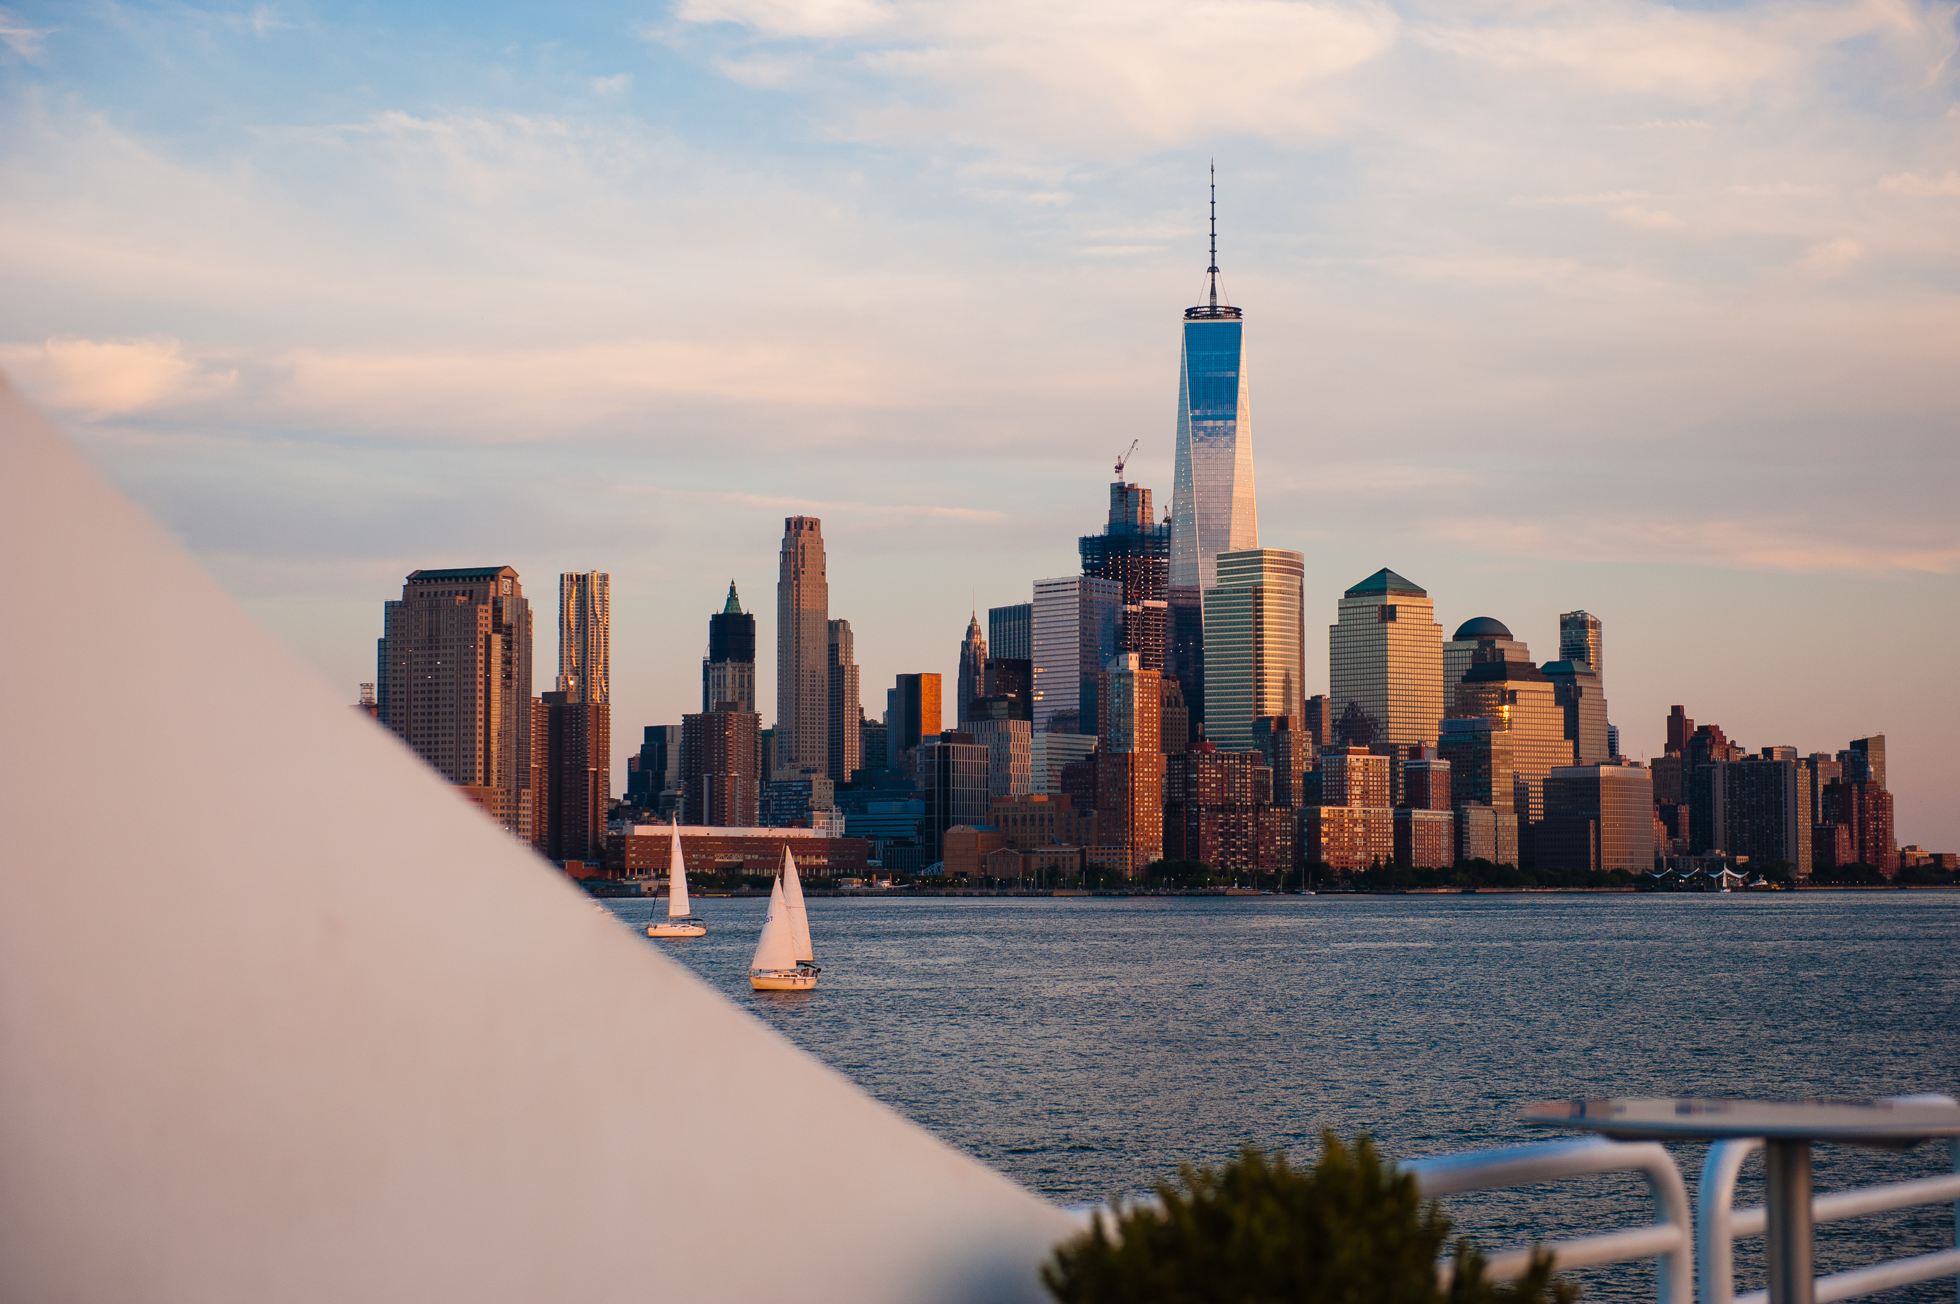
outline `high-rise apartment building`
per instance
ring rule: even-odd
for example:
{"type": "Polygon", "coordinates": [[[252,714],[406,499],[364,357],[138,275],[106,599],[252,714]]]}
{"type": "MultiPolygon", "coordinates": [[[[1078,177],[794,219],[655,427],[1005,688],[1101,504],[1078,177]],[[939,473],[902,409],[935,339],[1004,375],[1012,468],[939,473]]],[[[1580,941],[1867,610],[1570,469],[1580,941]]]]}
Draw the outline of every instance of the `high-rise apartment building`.
{"type": "Polygon", "coordinates": [[[1118,650],[1137,653],[1143,670],[1163,672],[1169,617],[1167,601],[1170,536],[1170,524],[1153,521],[1150,489],[1119,480],[1111,485],[1108,519],[1103,533],[1079,538],[1083,573],[1090,577],[1114,580],[1123,586],[1118,650]]]}
{"type": "Polygon", "coordinates": [[[1454,715],[1455,689],[1475,659],[1531,662],[1532,658],[1527,645],[1515,639],[1505,625],[1491,617],[1478,617],[1461,624],[1443,648],[1443,691],[1444,719],[1454,715]]]}
{"type": "Polygon", "coordinates": [[[1811,838],[1816,819],[1810,804],[1810,785],[1804,762],[1795,758],[1794,749],[1765,748],[1762,755],[1720,765],[1723,788],[1721,849],[1733,856],[1747,856],[1752,867],[1760,870],[1782,866],[1795,877],[1807,874],[1812,863],[1811,838]]]}
{"type": "Polygon", "coordinates": [[[1851,863],[1869,864],[1889,876],[1897,873],[1900,861],[1895,837],[1893,796],[1874,780],[1841,780],[1826,786],[1823,822],[1850,830],[1851,863]]]}
{"type": "Polygon", "coordinates": [[[1118,581],[1082,576],[1035,581],[1032,607],[1033,721],[1035,732],[1096,733],[1096,681],[1108,659],[1116,653],[1122,602],[1122,586],[1118,581]]]}
{"type": "Polygon", "coordinates": [[[827,566],[820,519],[812,517],[787,517],[779,560],[777,720],[775,730],[775,769],[789,777],[826,772],[829,763],[828,610],[827,566]]]}
{"type": "Polygon", "coordinates": [[[854,637],[848,620],[836,619],[828,622],[827,657],[828,696],[828,731],[827,772],[833,783],[849,783],[864,763],[861,757],[861,724],[862,714],[859,668],[854,658],[854,637]]]}
{"type": "Polygon", "coordinates": [[[908,757],[924,740],[943,732],[942,679],[938,673],[898,674],[894,687],[887,691],[886,730],[886,768],[896,773],[911,773],[912,764],[908,757]]]}
{"type": "Polygon", "coordinates": [[[1882,789],[1887,787],[1885,741],[1885,736],[1881,734],[1852,740],[1848,746],[1858,772],[1852,775],[1854,780],[1872,782],[1882,789]]]}
{"type": "Polygon", "coordinates": [[[1223,750],[1250,750],[1254,748],[1253,725],[1260,716],[1290,716],[1301,710],[1304,699],[1303,555],[1289,550],[1258,548],[1220,553],[1215,560],[1216,585],[1204,591],[1206,737],[1223,750]]]}
{"type": "Polygon", "coordinates": [[[1118,652],[1108,663],[1099,683],[1100,723],[1096,768],[1097,791],[1095,804],[1105,845],[1124,847],[1128,869],[1135,872],[1163,857],[1163,779],[1165,759],[1160,740],[1161,675],[1144,667],[1138,652],[1118,652]]]}
{"type": "Polygon", "coordinates": [[[683,824],[756,828],[758,819],[761,778],[757,770],[761,756],[759,715],[749,711],[718,710],[683,716],[683,824]]]}
{"type": "Polygon", "coordinates": [[[1402,762],[1404,799],[1411,808],[1431,810],[1449,810],[1452,806],[1452,764],[1440,756],[1440,747],[1425,747],[1402,762]]]}
{"type": "Polygon", "coordinates": [[[1603,641],[1602,624],[1599,618],[1583,610],[1560,614],[1559,618],[1560,638],[1559,659],[1586,664],[1603,683],[1603,641]]]}
{"type": "MultiPolygon", "coordinates": [[[[1509,735],[1509,753],[1513,782],[1513,805],[1522,824],[1543,819],[1543,783],[1552,768],[1574,764],[1573,745],[1565,736],[1564,715],[1551,680],[1532,663],[1496,660],[1473,663],[1456,689],[1458,719],[1488,719],[1509,735]]],[[[1466,797],[1502,805],[1503,793],[1466,791],[1466,797]]],[[[1457,767],[1446,740],[1440,751],[1457,767]]]]}
{"type": "Polygon", "coordinates": [[[1298,727],[1298,716],[1262,716],[1254,722],[1254,743],[1273,772],[1273,799],[1276,804],[1297,807],[1307,804],[1306,775],[1314,769],[1318,750],[1311,735],[1298,727]]]}
{"type": "Polygon", "coordinates": [[[610,614],[609,573],[593,572],[560,574],[559,660],[557,691],[568,694],[567,701],[577,703],[610,704],[609,618],[610,614]]]}
{"type": "MultiPolygon", "coordinates": [[[[543,761],[533,781],[534,842],[548,859],[598,864],[604,857],[609,789],[610,732],[609,705],[576,700],[574,692],[570,689],[543,693],[534,727],[542,727],[543,761]]],[[[565,675],[560,682],[578,682],[573,675],[565,675]]]]}
{"type": "Polygon", "coordinates": [[[530,784],[532,764],[532,616],[516,570],[506,567],[414,570],[406,579],[401,600],[385,603],[384,635],[377,644],[378,718],[445,777],[462,788],[496,820],[528,841],[535,837],[530,784]]]}
{"type": "Polygon", "coordinates": [[[1350,807],[1391,808],[1391,758],[1356,747],[1329,748],[1321,757],[1321,805],[1350,807]]]}
{"type": "Polygon", "coordinates": [[[660,814],[669,813],[672,802],[663,803],[661,799],[669,794],[679,794],[683,785],[681,764],[682,727],[678,725],[644,726],[642,746],[630,767],[627,799],[646,810],[660,814]]]}
{"type": "Polygon", "coordinates": [[[987,642],[974,612],[971,618],[960,647],[956,680],[956,720],[963,725],[970,717],[974,701],[987,695],[986,676],[988,657],[987,642]]]}
{"type": "Polygon", "coordinates": [[[988,749],[988,780],[990,797],[1020,796],[1034,791],[1031,720],[1007,713],[1008,703],[1000,699],[984,699],[982,705],[988,708],[988,713],[969,720],[962,730],[988,749]]]}
{"type": "Polygon", "coordinates": [[[1226,752],[1202,742],[1188,751],[1166,757],[1164,831],[1166,859],[1198,861],[1228,874],[1285,875],[1294,863],[1295,811],[1271,802],[1271,772],[1258,752],[1226,752]]]}
{"type": "Polygon", "coordinates": [[[1160,736],[1164,752],[1170,754],[1187,750],[1191,740],[1191,723],[1188,709],[1179,680],[1166,673],[1160,680],[1160,736]]]}
{"type": "Polygon", "coordinates": [[[1336,733],[1351,745],[1436,743],[1438,723],[1444,717],[1442,633],[1426,591],[1386,567],[1346,591],[1339,603],[1337,623],[1330,627],[1330,707],[1336,733]],[[1351,719],[1363,721],[1373,736],[1361,739],[1349,725],[1351,719]]]}
{"type": "Polygon", "coordinates": [[[1612,749],[1609,743],[1608,709],[1598,675],[1583,661],[1562,660],[1546,663],[1541,669],[1554,686],[1554,697],[1562,712],[1565,737],[1573,744],[1577,766],[1604,764],[1611,759],[1612,749]]]}
{"type": "Polygon", "coordinates": [[[731,579],[723,610],[710,616],[708,653],[703,662],[702,712],[711,712],[724,703],[740,711],[755,711],[755,616],[742,610],[735,583],[731,579]]]}
{"type": "Polygon", "coordinates": [[[991,656],[995,658],[1031,661],[1033,655],[1031,637],[1032,603],[1021,603],[991,608],[988,630],[988,642],[991,656]]]}

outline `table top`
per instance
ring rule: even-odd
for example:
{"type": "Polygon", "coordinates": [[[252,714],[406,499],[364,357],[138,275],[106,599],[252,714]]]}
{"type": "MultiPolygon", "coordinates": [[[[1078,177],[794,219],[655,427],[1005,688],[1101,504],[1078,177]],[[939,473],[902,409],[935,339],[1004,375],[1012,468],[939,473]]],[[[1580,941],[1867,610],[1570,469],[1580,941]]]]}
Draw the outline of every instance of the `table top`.
{"type": "Polygon", "coordinates": [[[1626,1098],[1543,1102],[1526,1108],[1522,1118],[1530,1123],[1586,1129],[1621,1139],[1713,1139],[1747,1137],[1847,1142],[1856,1144],[1901,1145],[1936,1137],[1960,1136],[1960,1103],[1942,1095],[1891,1098],[1760,1101],[1728,1099],[1626,1098]]]}

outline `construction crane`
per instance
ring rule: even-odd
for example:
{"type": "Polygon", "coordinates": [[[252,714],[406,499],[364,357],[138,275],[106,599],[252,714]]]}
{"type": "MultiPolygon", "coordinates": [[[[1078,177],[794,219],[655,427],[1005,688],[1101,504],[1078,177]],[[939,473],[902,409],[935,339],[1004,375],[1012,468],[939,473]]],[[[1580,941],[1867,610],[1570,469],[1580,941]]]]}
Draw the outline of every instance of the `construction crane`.
{"type": "Polygon", "coordinates": [[[1121,481],[1126,463],[1137,448],[1139,441],[1134,439],[1128,450],[1116,460],[1114,469],[1117,480],[1121,481]]]}

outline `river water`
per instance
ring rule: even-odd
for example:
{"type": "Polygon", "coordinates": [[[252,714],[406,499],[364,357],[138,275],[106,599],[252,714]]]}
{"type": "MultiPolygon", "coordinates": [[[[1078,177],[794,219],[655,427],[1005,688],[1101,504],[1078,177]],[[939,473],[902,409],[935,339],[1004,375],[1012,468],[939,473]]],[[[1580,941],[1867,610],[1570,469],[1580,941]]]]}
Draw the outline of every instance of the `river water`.
{"type": "MultiPolygon", "coordinates": [[[[696,898],[707,938],[654,944],[871,1093],[958,1146],[1058,1202],[1098,1201],[1146,1190],[1185,1163],[1218,1163],[1244,1144],[1285,1148],[1307,1162],[1323,1129],[1371,1133],[1385,1152],[1406,1159],[1548,1137],[1514,1121],[1519,1108],[1537,1100],[1614,1095],[1856,1096],[1960,1090],[1960,893],[1885,893],[1084,898],[812,898],[808,905],[823,981],[811,994],[754,994],[745,974],[767,901],[696,898]]],[[[1447,1201],[1445,1210],[1484,1248],[1641,1221],[1650,1207],[1638,1176],[1614,1175],[1447,1201]]],[[[1951,1245],[1955,1214],[1948,1206],[1819,1227],[1820,1270],[1951,1245]]],[[[1944,1145],[1899,1154],[1819,1147],[1817,1188],[1926,1175],[1948,1168],[1944,1145]]],[[[1651,1298],[1652,1267],[1626,1266],[1579,1274],[1589,1299],[1651,1298]]],[[[1760,1238],[1737,1246],[1738,1290],[1762,1287],[1760,1238]]],[[[1890,1300],[1953,1300],[1952,1280],[1893,1292],[1890,1300]]],[[[654,903],[622,898],[605,903],[626,922],[643,925],[654,903]]],[[[1760,1160],[1746,1165],[1737,1203],[1760,1202],[1760,1160]]],[[[1674,1146],[1692,1193],[1703,1149],[1674,1146]]]]}

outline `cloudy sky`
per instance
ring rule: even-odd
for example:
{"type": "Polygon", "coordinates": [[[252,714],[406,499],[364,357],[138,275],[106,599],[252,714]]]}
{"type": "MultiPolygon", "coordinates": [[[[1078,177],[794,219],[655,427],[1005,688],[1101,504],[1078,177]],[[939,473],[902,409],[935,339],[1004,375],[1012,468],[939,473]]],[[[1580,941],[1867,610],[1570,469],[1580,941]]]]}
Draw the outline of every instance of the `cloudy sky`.
{"type": "MultiPolygon", "coordinates": [[[[1230,0],[681,0],[673,5],[14,3],[0,10],[0,366],[348,698],[372,673],[382,603],[414,566],[514,564],[551,629],[559,570],[605,568],[615,577],[615,739],[696,708],[705,621],[734,577],[773,647],[775,552],[786,513],[824,518],[835,614],[853,620],[872,713],[895,672],[952,669],[968,609],[1026,599],[1032,579],[1076,570],[1074,536],[1099,526],[1114,457],[1139,439],[1131,475],[1169,496],[1179,312],[1203,292],[1205,165],[1217,158],[1225,289],[1246,310],[1263,542],[1307,553],[1310,625],[1332,620],[1339,590],[1387,564],[1429,588],[1444,626],[1491,614],[1550,659],[1559,611],[1585,606],[1606,621],[1608,697],[1631,754],[1657,752],[1670,703],[1746,744],[1837,750],[1856,734],[1887,733],[1903,842],[1960,847],[1960,693],[1953,670],[1960,633],[1960,126],[1955,5],[1892,0],[1710,5],[1510,0],[1439,5],[1230,0]]],[[[1309,685],[1325,686],[1325,640],[1309,636],[1309,685]]]]}

